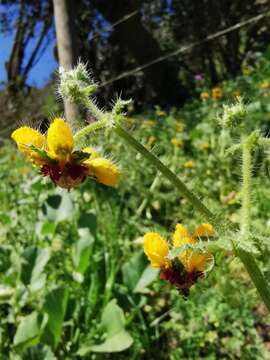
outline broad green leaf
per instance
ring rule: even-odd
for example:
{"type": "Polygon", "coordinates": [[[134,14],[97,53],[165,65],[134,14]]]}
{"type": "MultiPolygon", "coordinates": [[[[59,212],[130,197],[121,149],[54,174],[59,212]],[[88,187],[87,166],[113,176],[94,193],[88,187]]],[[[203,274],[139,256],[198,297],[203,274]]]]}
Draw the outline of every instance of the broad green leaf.
{"type": "Polygon", "coordinates": [[[43,207],[43,211],[47,218],[49,222],[53,222],[57,223],[71,219],[74,214],[74,208],[71,196],[71,194],[67,193],[66,193],[59,195],[61,194],[50,195],[47,199],[43,207]]]}
{"type": "Polygon", "coordinates": [[[38,343],[42,331],[47,321],[47,317],[43,317],[36,312],[32,312],[32,313],[22,318],[17,329],[15,336],[13,341],[14,345],[20,349],[25,349],[29,347],[33,346],[38,343]]]}
{"type": "Polygon", "coordinates": [[[22,356],[22,360],[57,360],[57,359],[48,345],[43,345],[39,344],[35,346],[30,348],[23,352],[22,356]]]}
{"type": "Polygon", "coordinates": [[[62,200],[57,212],[56,221],[59,222],[63,221],[68,220],[73,217],[74,211],[74,206],[71,198],[71,194],[67,193],[66,193],[62,196],[62,200]]]}
{"type": "Polygon", "coordinates": [[[48,316],[48,321],[45,330],[44,336],[45,342],[51,345],[55,348],[59,342],[61,337],[62,327],[66,311],[67,304],[68,298],[68,288],[58,287],[50,291],[50,293],[46,296],[44,307],[45,314],[46,312],[48,316]]]}
{"type": "Polygon", "coordinates": [[[148,286],[156,279],[159,272],[159,269],[155,269],[150,266],[152,265],[148,265],[143,272],[136,286],[133,291],[134,292],[136,293],[143,292],[144,289],[148,286]]]}
{"type": "Polygon", "coordinates": [[[78,240],[74,246],[73,251],[73,262],[76,271],[82,274],[85,272],[89,264],[89,260],[91,253],[91,248],[94,241],[93,237],[90,233],[88,228],[82,228],[78,230],[79,235],[79,239],[78,240]]]}
{"type": "Polygon", "coordinates": [[[138,252],[129,259],[122,267],[122,272],[124,284],[131,290],[135,289],[148,263],[144,254],[143,251],[139,251],[141,252],[138,252]]]}
{"type": "Polygon", "coordinates": [[[78,355],[83,356],[92,351],[95,352],[120,352],[130,347],[133,343],[133,339],[130,335],[125,329],[125,319],[123,311],[118,305],[115,299],[114,299],[108,303],[103,312],[101,320],[101,324],[104,329],[106,334],[106,338],[104,342],[100,344],[90,346],[86,345],[81,347],[78,352],[78,355]]]}
{"type": "Polygon", "coordinates": [[[96,215],[90,212],[82,212],[80,215],[78,222],[78,228],[88,228],[90,232],[95,237],[97,224],[96,215]]]}
{"type": "Polygon", "coordinates": [[[125,323],[125,319],[123,310],[120,308],[116,301],[116,299],[112,299],[107,305],[104,309],[101,319],[101,323],[102,327],[107,330],[106,331],[107,337],[110,337],[116,334],[124,329],[125,323]]]}
{"type": "Polygon", "coordinates": [[[133,338],[129,335],[129,333],[124,330],[107,339],[101,344],[92,346],[90,350],[94,352],[99,352],[103,353],[108,352],[108,353],[115,352],[120,352],[125,350],[131,346],[133,342],[133,338]]]}
{"type": "Polygon", "coordinates": [[[25,286],[29,285],[32,287],[32,291],[38,289],[44,284],[45,274],[42,273],[50,257],[50,251],[46,248],[28,247],[24,252],[22,256],[23,262],[21,272],[21,279],[25,286]]]}

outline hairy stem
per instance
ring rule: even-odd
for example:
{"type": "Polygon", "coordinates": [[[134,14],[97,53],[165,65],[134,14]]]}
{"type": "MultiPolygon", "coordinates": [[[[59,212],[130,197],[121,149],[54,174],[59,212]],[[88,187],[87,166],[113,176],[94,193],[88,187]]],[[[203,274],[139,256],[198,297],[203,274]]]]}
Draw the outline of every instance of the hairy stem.
{"type": "Polygon", "coordinates": [[[104,128],[106,128],[108,124],[107,119],[103,120],[96,121],[88,125],[80,130],[74,135],[74,139],[75,145],[78,145],[82,140],[84,138],[88,135],[97,130],[104,128]]]}
{"type": "Polygon", "coordinates": [[[242,149],[242,173],[243,181],[241,195],[242,201],[241,218],[240,227],[241,233],[243,237],[248,236],[250,228],[250,209],[251,205],[250,204],[251,182],[251,148],[248,142],[244,142],[242,149]]]}

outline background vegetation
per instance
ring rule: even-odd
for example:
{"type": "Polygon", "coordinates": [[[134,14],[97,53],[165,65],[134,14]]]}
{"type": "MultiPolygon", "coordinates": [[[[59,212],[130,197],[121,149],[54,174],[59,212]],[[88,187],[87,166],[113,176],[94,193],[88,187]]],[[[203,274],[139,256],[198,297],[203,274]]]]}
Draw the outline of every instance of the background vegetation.
{"type": "MultiPolygon", "coordinates": [[[[90,181],[70,192],[60,190],[43,178],[18,153],[8,139],[12,129],[22,122],[46,130],[53,115],[63,113],[63,107],[55,98],[53,80],[41,89],[30,87],[28,81],[31,70],[46,46],[46,41],[55,42],[53,19],[53,6],[50,1],[26,0],[14,1],[2,0],[1,31],[15,33],[11,54],[6,64],[7,79],[0,93],[0,179],[0,359],[179,359],[268,359],[270,348],[270,319],[241,264],[226,247],[223,254],[216,252],[216,264],[205,280],[201,281],[193,288],[188,298],[183,298],[176,290],[158,278],[158,273],[150,268],[142,250],[142,236],[147,230],[157,230],[169,236],[178,221],[192,228],[202,220],[185,200],[176,196],[167,182],[138,155],[133,154],[115,136],[97,133],[89,140],[93,146],[100,146],[118,162],[123,171],[120,185],[115,190],[90,181]]],[[[109,108],[109,101],[122,91],[122,98],[134,98],[134,106],[127,109],[127,128],[185,181],[209,206],[215,213],[219,212],[234,223],[239,223],[240,173],[238,155],[225,156],[225,149],[239,139],[231,139],[226,132],[221,131],[217,118],[223,105],[233,101],[241,94],[247,104],[249,115],[245,125],[248,130],[259,129],[267,137],[270,129],[270,51],[267,47],[270,29],[269,17],[260,20],[209,42],[204,42],[189,52],[169,58],[102,87],[97,95],[100,103],[109,108]],[[212,88],[219,88],[217,97],[212,88]]],[[[69,3],[76,35],[76,53],[90,63],[95,77],[103,84],[123,73],[194,42],[201,41],[208,35],[261,14],[266,14],[268,2],[264,1],[174,1],[92,1],[85,0],[69,3]]],[[[270,218],[269,159],[268,152],[257,151],[254,155],[253,220],[254,231],[263,235],[253,249],[263,271],[269,275],[269,246],[270,218]],[[265,256],[259,255],[261,248],[265,256]]]]}

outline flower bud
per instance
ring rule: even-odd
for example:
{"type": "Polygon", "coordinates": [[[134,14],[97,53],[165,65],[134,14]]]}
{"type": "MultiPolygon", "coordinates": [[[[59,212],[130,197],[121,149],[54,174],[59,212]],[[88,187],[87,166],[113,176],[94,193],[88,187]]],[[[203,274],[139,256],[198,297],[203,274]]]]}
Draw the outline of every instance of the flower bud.
{"type": "Polygon", "coordinates": [[[241,98],[237,96],[237,101],[235,104],[229,105],[223,105],[224,110],[223,113],[220,118],[220,122],[223,128],[231,128],[241,126],[244,120],[247,113],[246,107],[243,103],[241,98]]]}
{"type": "Polygon", "coordinates": [[[89,96],[96,90],[97,86],[93,81],[87,69],[85,64],[79,63],[74,69],[70,70],[66,70],[60,66],[59,70],[59,74],[60,82],[58,87],[58,91],[61,97],[76,103],[80,103],[89,96]]]}

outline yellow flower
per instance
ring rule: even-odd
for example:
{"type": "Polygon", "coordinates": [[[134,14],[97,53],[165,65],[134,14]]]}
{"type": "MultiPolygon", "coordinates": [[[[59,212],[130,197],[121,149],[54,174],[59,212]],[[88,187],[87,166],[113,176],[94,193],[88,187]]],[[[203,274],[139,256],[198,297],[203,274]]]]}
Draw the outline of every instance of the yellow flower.
{"type": "Polygon", "coordinates": [[[168,245],[166,241],[162,236],[157,233],[153,232],[149,232],[144,235],[144,251],[151,264],[153,268],[167,268],[170,266],[170,262],[167,258],[167,257],[169,253],[169,249],[168,245]]]}
{"type": "Polygon", "coordinates": [[[155,143],[156,139],[156,137],[154,136],[150,136],[148,140],[147,146],[149,146],[149,147],[153,144],[155,143]]]}
{"type": "MultiPolygon", "coordinates": [[[[160,234],[153,232],[149,232],[144,235],[144,251],[153,268],[169,269],[173,272],[175,271],[173,261],[172,262],[168,259],[169,251],[169,247],[167,242],[160,234]]],[[[173,247],[179,247],[189,245],[194,246],[200,242],[197,238],[213,236],[214,232],[213,228],[211,224],[204,223],[198,226],[192,234],[181,224],[177,224],[172,239],[172,243],[173,247]]],[[[197,249],[188,248],[182,251],[178,257],[187,273],[200,272],[204,272],[207,268],[208,262],[214,258],[210,253],[197,249]]]]}
{"type": "Polygon", "coordinates": [[[221,99],[223,96],[223,92],[221,88],[220,87],[216,87],[212,89],[212,97],[215,99],[221,99]]]}
{"type": "Polygon", "coordinates": [[[205,142],[206,143],[202,143],[200,146],[201,149],[204,150],[208,150],[210,146],[209,144],[205,142]]]}
{"type": "Polygon", "coordinates": [[[185,162],[184,165],[185,168],[193,168],[194,167],[194,163],[193,160],[189,160],[185,162]]]}
{"type": "Polygon", "coordinates": [[[208,92],[204,91],[205,92],[201,92],[200,96],[201,100],[205,100],[209,99],[210,96],[208,92]]]}
{"type": "Polygon", "coordinates": [[[154,126],[155,125],[155,121],[151,120],[145,120],[144,122],[143,120],[142,127],[145,128],[150,128],[154,126]]]}
{"type": "Polygon", "coordinates": [[[235,89],[237,90],[233,91],[232,95],[235,97],[240,97],[241,93],[239,89],[235,89]]]}
{"type": "Polygon", "coordinates": [[[242,70],[244,76],[245,75],[247,75],[245,76],[250,75],[251,71],[251,69],[247,67],[242,70]]]}
{"type": "Polygon", "coordinates": [[[161,110],[156,110],[155,114],[158,116],[163,117],[161,116],[166,116],[166,112],[161,110]]]}
{"type": "Polygon", "coordinates": [[[197,227],[193,233],[193,236],[196,237],[210,237],[214,235],[214,229],[212,225],[208,223],[203,223],[197,227]]]}
{"type": "Polygon", "coordinates": [[[175,138],[173,138],[172,137],[171,142],[174,146],[180,147],[183,146],[183,141],[179,139],[175,138]]]}
{"type": "Polygon", "coordinates": [[[266,80],[265,80],[260,84],[260,88],[263,89],[268,89],[270,85],[268,81],[266,80]]]}
{"type": "Polygon", "coordinates": [[[184,130],[185,126],[185,124],[179,121],[177,123],[176,121],[175,128],[177,132],[182,132],[184,130]]]}
{"type": "Polygon", "coordinates": [[[109,160],[101,157],[95,149],[88,147],[80,151],[73,151],[74,141],[72,131],[66,122],[60,118],[56,118],[49,127],[47,134],[47,138],[38,131],[29,127],[21,127],[14,131],[11,136],[16,143],[19,149],[34,165],[39,167],[43,176],[49,176],[53,182],[61,187],[68,189],[77,186],[83,182],[87,176],[91,176],[95,177],[97,181],[108,186],[113,186],[118,183],[120,172],[116,165],[109,160]]]}
{"type": "Polygon", "coordinates": [[[134,124],[135,122],[135,118],[131,117],[127,117],[127,122],[130,126],[134,124]]]}
{"type": "MultiPolygon", "coordinates": [[[[209,224],[202,224],[195,229],[195,230],[192,236],[185,227],[181,224],[177,224],[175,231],[173,235],[173,246],[176,247],[187,245],[195,245],[199,242],[195,237],[212,236],[213,234],[213,227],[209,224]]],[[[181,252],[179,258],[185,268],[186,271],[190,273],[193,272],[198,272],[196,271],[202,272],[206,270],[207,264],[212,258],[212,255],[206,252],[202,252],[198,250],[188,249],[181,252]]]]}
{"type": "Polygon", "coordinates": [[[134,111],[134,107],[131,103],[130,106],[129,104],[127,108],[128,112],[128,113],[132,113],[134,111]]]}

